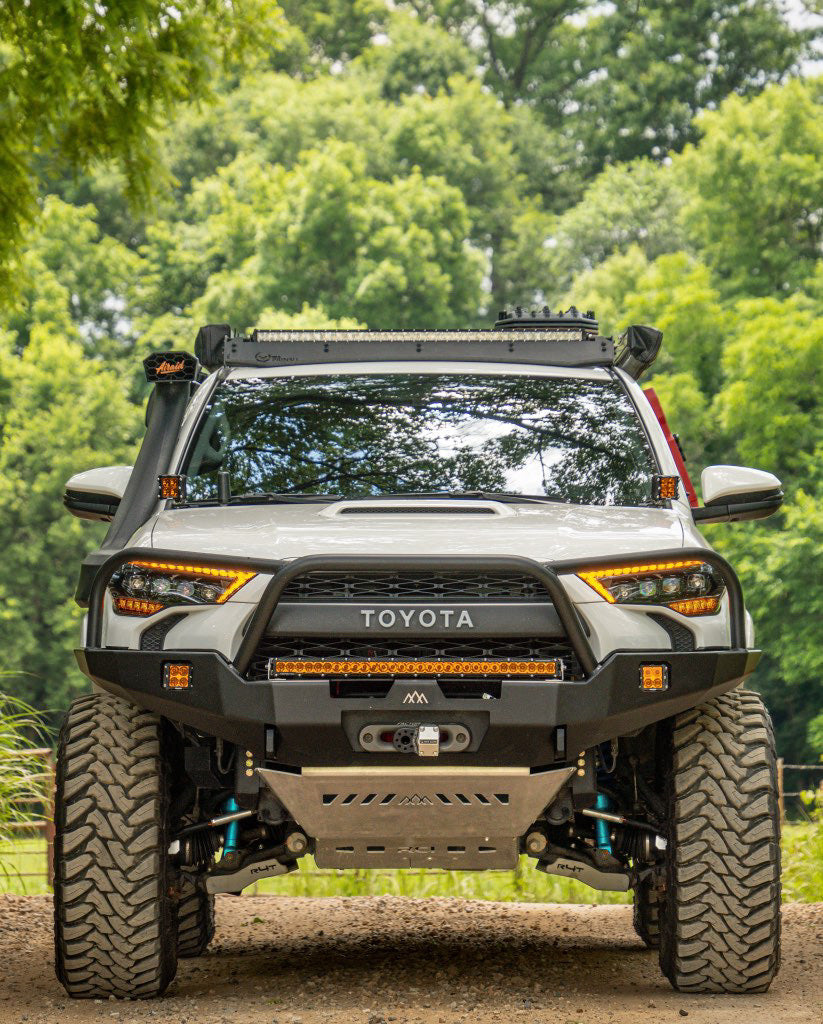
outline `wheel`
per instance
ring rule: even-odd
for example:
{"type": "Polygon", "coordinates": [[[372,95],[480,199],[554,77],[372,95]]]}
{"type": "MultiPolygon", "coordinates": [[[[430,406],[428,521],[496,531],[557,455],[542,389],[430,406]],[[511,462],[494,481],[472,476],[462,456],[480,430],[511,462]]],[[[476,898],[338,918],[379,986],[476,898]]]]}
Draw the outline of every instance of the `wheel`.
{"type": "Polygon", "coordinates": [[[633,922],[634,930],[648,948],[658,948],[660,944],[660,908],[664,897],[660,880],[653,875],[645,879],[634,889],[633,898],[633,922]]]}
{"type": "Polygon", "coordinates": [[[59,736],[57,771],[54,898],[56,974],[70,996],[78,998],[148,998],[162,994],[176,973],[177,921],[174,900],[175,874],[168,860],[167,773],[163,752],[163,733],[160,718],[103,693],[80,697],[69,709],[59,736]]]}
{"type": "Polygon", "coordinates": [[[661,907],[660,966],[675,989],[688,992],[758,993],[767,990],[778,969],[780,948],[780,835],[774,743],[770,719],[758,694],[737,689],[678,716],[673,725],[668,783],[669,837],[667,852],[667,891],[661,907]]]}
{"type": "Polygon", "coordinates": [[[197,889],[190,883],[186,883],[178,905],[178,925],[177,954],[179,958],[190,958],[200,956],[207,948],[214,936],[215,926],[214,896],[197,889]]]}

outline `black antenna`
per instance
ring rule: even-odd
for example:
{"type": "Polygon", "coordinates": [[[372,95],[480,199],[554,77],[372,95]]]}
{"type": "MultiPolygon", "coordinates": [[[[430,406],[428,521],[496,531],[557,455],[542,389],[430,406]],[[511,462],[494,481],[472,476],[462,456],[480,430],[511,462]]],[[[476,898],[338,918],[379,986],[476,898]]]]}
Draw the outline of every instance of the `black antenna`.
{"type": "Polygon", "coordinates": [[[231,498],[230,473],[222,470],[217,472],[217,483],[218,503],[221,505],[228,505],[231,498]]]}

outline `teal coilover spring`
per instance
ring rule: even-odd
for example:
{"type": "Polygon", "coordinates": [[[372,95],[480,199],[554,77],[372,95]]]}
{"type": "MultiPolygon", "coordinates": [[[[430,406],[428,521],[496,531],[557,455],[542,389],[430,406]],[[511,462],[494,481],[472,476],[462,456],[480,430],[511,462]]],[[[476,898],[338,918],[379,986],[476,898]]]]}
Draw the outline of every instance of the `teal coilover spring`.
{"type": "MultiPolygon", "coordinates": [[[[610,837],[610,826],[609,822],[599,819],[595,819],[595,833],[597,849],[604,850],[611,853],[612,849],[610,837]]],[[[596,797],[595,808],[601,811],[608,811],[610,806],[610,800],[604,793],[598,793],[596,797]]]]}
{"type": "MultiPolygon", "coordinates": [[[[224,857],[228,854],[236,852],[238,845],[239,821],[233,821],[226,825],[222,855],[224,857]]],[[[229,814],[238,812],[240,808],[234,796],[227,798],[222,809],[224,813],[229,814]]]]}

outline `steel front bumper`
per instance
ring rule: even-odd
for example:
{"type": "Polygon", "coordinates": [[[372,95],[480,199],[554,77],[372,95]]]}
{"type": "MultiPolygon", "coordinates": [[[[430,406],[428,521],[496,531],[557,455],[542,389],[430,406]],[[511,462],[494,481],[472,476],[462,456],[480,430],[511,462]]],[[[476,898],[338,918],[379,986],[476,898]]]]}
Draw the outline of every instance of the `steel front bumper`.
{"type": "MultiPolygon", "coordinates": [[[[82,670],[104,689],[200,731],[235,742],[270,763],[297,767],[342,767],[409,766],[411,755],[398,752],[366,752],[357,739],[365,726],[396,721],[397,725],[458,724],[467,728],[472,740],[462,752],[442,752],[436,763],[444,766],[533,767],[558,765],[602,741],[633,732],[735,687],[753,671],[760,653],[746,649],[743,598],[738,578],[723,557],[702,548],[642,553],[647,561],[697,556],[713,565],[725,580],[729,600],[730,648],[679,653],[671,650],[620,651],[597,663],[585,626],[559,577],[598,564],[616,565],[615,558],[546,564],[520,557],[397,556],[309,556],[284,563],[254,559],[230,560],[272,577],[250,619],[232,663],[214,651],[191,650],[142,651],[108,648],[103,643],[103,610],[106,587],[120,564],[145,557],[168,561],[191,558],[191,553],[152,549],[125,549],[108,559],[95,576],[89,607],[86,647],[76,653],[82,670]],[[557,630],[571,643],[585,680],[502,680],[499,699],[446,698],[435,679],[397,679],[385,698],[332,697],[328,679],[247,680],[245,673],[290,581],[315,571],[361,571],[371,569],[403,571],[512,571],[530,576],[547,593],[545,630],[557,630]],[[644,691],[639,688],[640,665],[665,662],[670,682],[666,691],[644,691]],[[164,664],[186,661],[191,667],[191,684],[186,690],[164,688],[164,664]]],[[[197,555],[199,565],[228,565],[225,557],[197,555]]]]}
{"type": "Polygon", "coordinates": [[[502,681],[500,699],[456,699],[444,697],[435,679],[397,679],[385,698],[333,698],[328,681],[322,679],[249,682],[217,652],[175,650],[158,652],[87,648],[76,652],[81,669],[104,689],[180,723],[236,743],[263,759],[289,766],[409,766],[411,754],[368,753],[359,748],[357,736],[366,724],[383,722],[422,723],[462,722],[471,732],[471,745],[462,753],[440,754],[438,765],[517,766],[545,766],[576,757],[577,752],[614,737],[631,733],[735,687],[753,671],[761,652],[742,649],[687,652],[635,651],[612,654],[584,681],[502,681]],[[640,665],[651,662],[668,664],[670,683],[666,691],[644,691],[639,688],[640,665]],[[165,689],[162,670],[168,662],[188,662],[192,667],[189,690],[165,689]],[[426,702],[403,703],[411,690],[424,694],[426,702]]]}

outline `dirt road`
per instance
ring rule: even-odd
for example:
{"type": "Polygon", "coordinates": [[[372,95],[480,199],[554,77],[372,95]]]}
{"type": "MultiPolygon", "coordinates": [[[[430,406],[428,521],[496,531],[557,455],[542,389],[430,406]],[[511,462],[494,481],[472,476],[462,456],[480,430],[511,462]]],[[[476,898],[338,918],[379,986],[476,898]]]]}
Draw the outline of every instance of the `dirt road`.
{"type": "Polygon", "coordinates": [[[172,1021],[178,1024],[522,1024],[653,1024],[686,1020],[700,1024],[820,1024],[823,1019],[823,904],[785,907],[783,968],[770,993],[756,997],[686,996],[673,993],[658,971],[655,953],[645,950],[633,933],[629,908],[489,903],[439,899],[410,901],[392,897],[311,900],[276,897],[218,897],[218,931],[213,948],[200,960],[183,961],[166,999],[150,1002],[78,1002],[67,999],[53,976],[50,901],[45,897],[0,896],[0,1022],[52,1024],[172,1021]]]}

